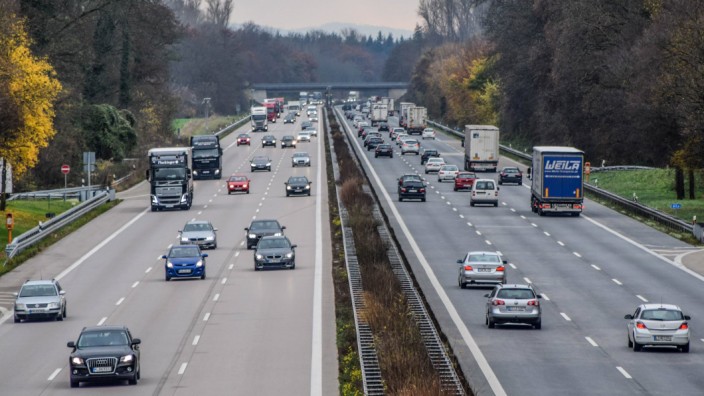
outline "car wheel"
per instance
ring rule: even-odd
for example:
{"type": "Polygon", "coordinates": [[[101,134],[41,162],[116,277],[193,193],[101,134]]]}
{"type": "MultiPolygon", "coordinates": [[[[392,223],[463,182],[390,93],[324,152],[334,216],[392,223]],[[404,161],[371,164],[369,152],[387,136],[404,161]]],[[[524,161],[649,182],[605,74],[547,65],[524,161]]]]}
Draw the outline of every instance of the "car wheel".
{"type": "Polygon", "coordinates": [[[200,278],[201,280],[202,278],[202,280],[206,278],[206,271],[204,270],[200,278]]]}
{"type": "Polygon", "coordinates": [[[231,195],[231,191],[228,191],[228,195],[231,195]]]}
{"type": "Polygon", "coordinates": [[[310,192],[306,195],[311,196],[311,193],[310,192]]]}
{"type": "Polygon", "coordinates": [[[458,284],[461,289],[466,289],[466,285],[462,280],[458,280],[458,284]]]}
{"type": "Polygon", "coordinates": [[[641,351],[642,349],[642,345],[637,342],[634,337],[633,344],[633,351],[636,352],[641,351]]]}
{"type": "Polygon", "coordinates": [[[378,158],[378,156],[379,155],[375,154],[375,158],[378,158]]]}
{"type": "Polygon", "coordinates": [[[268,167],[267,170],[270,171],[271,171],[271,167],[268,167]]]}
{"type": "Polygon", "coordinates": [[[680,349],[683,353],[689,353],[690,347],[689,341],[687,344],[683,345],[680,349]]]}
{"type": "Polygon", "coordinates": [[[496,202],[495,204],[494,202],[494,207],[498,207],[498,202],[496,202]]]}
{"type": "Polygon", "coordinates": [[[503,184],[501,180],[499,180],[498,183],[500,185],[502,185],[503,184]]]}
{"type": "Polygon", "coordinates": [[[627,346],[628,348],[632,348],[633,347],[633,343],[631,341],[630,336],[627,335],[627,346]]]}
{"type": "Polygon", "coordinates": [[[475,206],[475,203],[474,202],[470,202],[470,206],[473,207],[475,206]]]}
{"type": "Polygon", "coordinates": [[[426,202],[426,198],[424,197],[422,198],[421,199],[422,202],[426,202]]]}
{"type": "Polygon", "coordinates": [[[21,321],[21,319],[19,317],[15,316],[14,317],[14,323],[20,323],[21,321]]]}
{"type": "Polygon", "coordinates": [[[538,330],[541,329],[541,320],[538,320],[537,322],[533,324],[533,328],[538,330]]]}
{"type": "Polygon", "coordinates": [[[495,328],[496,323],[495,322],[490,316],[488,316],[487,321],[488,321],[487,326],[488,324],[488,328],[495,328]]]}
{"type": "Polygon", "coordinates": [[[289,197],[291,195],[288,193],[286,193],[286,197],[289,197]]]}
{"type": "Polygon", "coordinates": [[[254,269],[255,271],[259,271],[260,270],[256,265],[255,263],[254,269]]]}
{"type": "Polygon", "coordinates": [[[136,385],[137,383],[138,378],[137,377],[137,373],[135,372],[132,378],[128,379],[129,386],[130,385],[136,385]]]}
{"type": "Polygon", "coordinates": [[[291,270],[295,269],[295,261],[291,266],[290,268],[291,270]]]}
{"type": "Polygon", "coordinates": [[[417,155],[419,155],[419,152],[414,153],[417,155]]]}
{"type": "Polygon", "coordinates": [[[246,192],[246,194],[249,194],[250,192],[249,188],[246,192]]]}
{"type": "Polygon", "coordinates": [[[171,277],[167,275],[165,275],[165,281],[170,281],[171,279],[171,277]]]}
{"type": "Polygon", "coordinates": [[[458,188],[455,187],[455,188],[452,189],[456,192],[457,190],[458,192],[458,188]]]}
{"type": "Polygon", "coordinates": [[[388,156],[391,158],[393,158],[393,155],[388,156]]]}
{"type": "Polygon", "coordinates": [[[70,380],[70,387],[73,388],[78,388],[79,386],[79,381],[70,380]]]}
{"type": "Polygon", "coordinates": [[[63,314],[61,311],[56,317],[56,321],[63,321],[63,314]]]}
{"type": "Polygon", "coordinates": [[[402,196],[399,196],[399,202],[402,202],[403,200],[402,196]]]}

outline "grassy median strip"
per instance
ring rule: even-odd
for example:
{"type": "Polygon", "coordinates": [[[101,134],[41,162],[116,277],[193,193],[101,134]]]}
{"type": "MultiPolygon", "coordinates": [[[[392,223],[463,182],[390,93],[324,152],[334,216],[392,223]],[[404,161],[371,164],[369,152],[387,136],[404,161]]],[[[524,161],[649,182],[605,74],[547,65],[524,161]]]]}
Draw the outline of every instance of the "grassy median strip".
{"type": "MultiPolygon", "coordinates": [[[[349,215],[350,224],[354,237],[356,251],[361,273],[366,309],[365,318],[374,333],[375,344],[382,375],[387,393],[391,395],[443,395],[438,374],[433,368],[419,330],[407,301],[402,291],[400,283],[393,272],[386,253],[388,247],[383,244],[377,230],[378,224],[371,215],[374,203],[372,197],[363,191],[364,177],[353,158],[343,135],[332,114],[329,120],[331,128],[335,151],[340,169],[340,178],[337,182],[341,187],[340,198],[349,215]]],[[[345,360],[341,354],[340,361],[345,360]]]]}

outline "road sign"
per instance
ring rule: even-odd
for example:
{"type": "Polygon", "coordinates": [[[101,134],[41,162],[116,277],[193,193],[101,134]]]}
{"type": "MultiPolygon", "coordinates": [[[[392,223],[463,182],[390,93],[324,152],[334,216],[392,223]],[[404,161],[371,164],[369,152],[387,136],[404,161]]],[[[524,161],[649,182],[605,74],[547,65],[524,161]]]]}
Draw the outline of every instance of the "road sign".
{"type": "Polygon", "coordinates": [[[681,209],[682,205],[679,203],[672,203],[671,206],[672,209],[681,209]]]}
{"type": "Polygon", "coordinates": [[[61,166],[61,172],[64,174],[68,174],[70,171],[70,166],[66,164],[65,164],[61,166]]]}

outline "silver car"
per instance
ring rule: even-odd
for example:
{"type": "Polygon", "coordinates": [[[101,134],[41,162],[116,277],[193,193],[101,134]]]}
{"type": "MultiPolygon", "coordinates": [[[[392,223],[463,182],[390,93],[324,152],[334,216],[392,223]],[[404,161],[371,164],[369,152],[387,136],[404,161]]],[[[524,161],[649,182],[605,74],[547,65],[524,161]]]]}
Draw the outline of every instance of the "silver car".
{"type": "Polygon", "coordinates": [[[638,306],[633,314],[627,314],[624,318],[629,320],[627,325],[628,339],[628,347],[633,349],[633,351],[640,351],[645,346],[672,346],[676,347],[683,352],[688,353],[690,345],[690,332],[688,322],[691,318],[687,315],[684,315],[679,306],[668,304],[643,304],[638,306]]]}
{"type": "Polygon", "coordinates": [[[298,142],[304,142],[302,141],[309,142],[311,141],[311,135],[310,131],[306,130],[304,131],[300,131],[298,134],[297,138],[298,142]]]}
{"type": "Polygon", "coordinates": [[[28,280],[22,286],[19,293],[15,293],[16,298],[14,306],[14,322],[18,323],[22,320],[26,320],[32,318],[45,318],[58,320],[60,321],[66,318],[66,305],[65,292],[56,280],[28,280]]]}
{"type": "Polygon", "coordinates": [[[455,165],[450,165],[444,164],[438,171],[438,182],[444,182],[445,180],[449,180],[454,181],[454,180],[459,172],[459,168],[455,165]]]}
{"type": "Polygon", "coordinates": [[[479,251],[467,252],[463,259],[456,260],[459,265],[458,285],[463,289],[469,284],[473,285],[486,284],[506,284],[506,267],[507,261],[497,252],[479,251]]]}
{"type": "Polygon", "coordinates": [[[417,140],[413,139],[404,139],[406,140],[402,140],[401,149],[401,154],[404,155],[407,153],[414,153],[419,156],[420,148],[420,144],[417,140]]]}
{"type": "Polygon", "coordinates": [[[530,324],[536,329],[541,329],[541,306],[538,300],[543,297],[536,293],[530,285],[520,284],[512,284],[508,285],[497,285],[492,292],[483,297],[487,297],[485,323],[490,328],[494,328],[496,324],[513,323],[521,323],[530,324]]]}
{"type": "Polygon", "coordinates": [[[310,167],[311,165],[309,154],[306,152],[297,152],[293,154],[292,159],[292,167],[301,166],[306,166],[310,167]]]}
{"type": "Polygon", "coordinates": [[[188,221],[184,226],[183,230],[179,230],[180,236],[180,245],[197,245],[203,248],[210,248],[214,249],[217,248],[217,238],[216,233],[217,229],[208,221],[198,220],[188,221]]]}

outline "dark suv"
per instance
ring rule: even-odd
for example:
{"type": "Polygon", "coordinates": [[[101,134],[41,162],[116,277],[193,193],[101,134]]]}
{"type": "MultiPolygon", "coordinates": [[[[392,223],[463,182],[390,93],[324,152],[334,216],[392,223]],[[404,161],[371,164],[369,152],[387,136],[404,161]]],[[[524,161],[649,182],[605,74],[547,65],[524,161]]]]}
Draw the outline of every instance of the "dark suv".
{"type": "Polygon", "coordinates": [[[499,174],[498,183],[500,186],[504,183],[513,183],[522,184],[522,172],[518,168],[514,167],[504,167],[499,174]]]}
{"type": "Polygon", "coordinates": [[[426,186],[421,177],[413,174],[402,175],[398,180],[398,190],[399,202],[401,202],[405,199],[419,199],[424,203],[426,200],[426,186]]]}
{"type": "Polygon", "coordinates": [[[380,122],[378,125],[378,129],[381,133],[381,131],[385,131],[387,132],[389,131],[389,127],[388,123],[384,122],[380,122]]]}
{"type": "Polygon", "coordinates": [[[440,157],[440,153],[435,149],[424,149],[421,154],[421,165],[425,164],[430,157],[440,157]]]}
{"type": "Polygon", "coordinates": [[[135,385],[140,378],[140,353],[139,349],[140,339],[133,338],[127,327],[121,326],[84,327],[76,342],[68,342],[67,346],[73,350],[69,358],[70,387],[74,388],[79,386],[80,382],[99,382],[113,380],[127,380],[130,385],[135,385]]]}
{"type": "Polygon", "coordinates": [[[282,236],[286,227],[280,225],[279,221],[270,219],[268,220],[253,220],[250,224],[250,226],[244,229],[247,233],[246,238],[247,250],[257,246],[260,239],[265,236],[282,236]]]}

